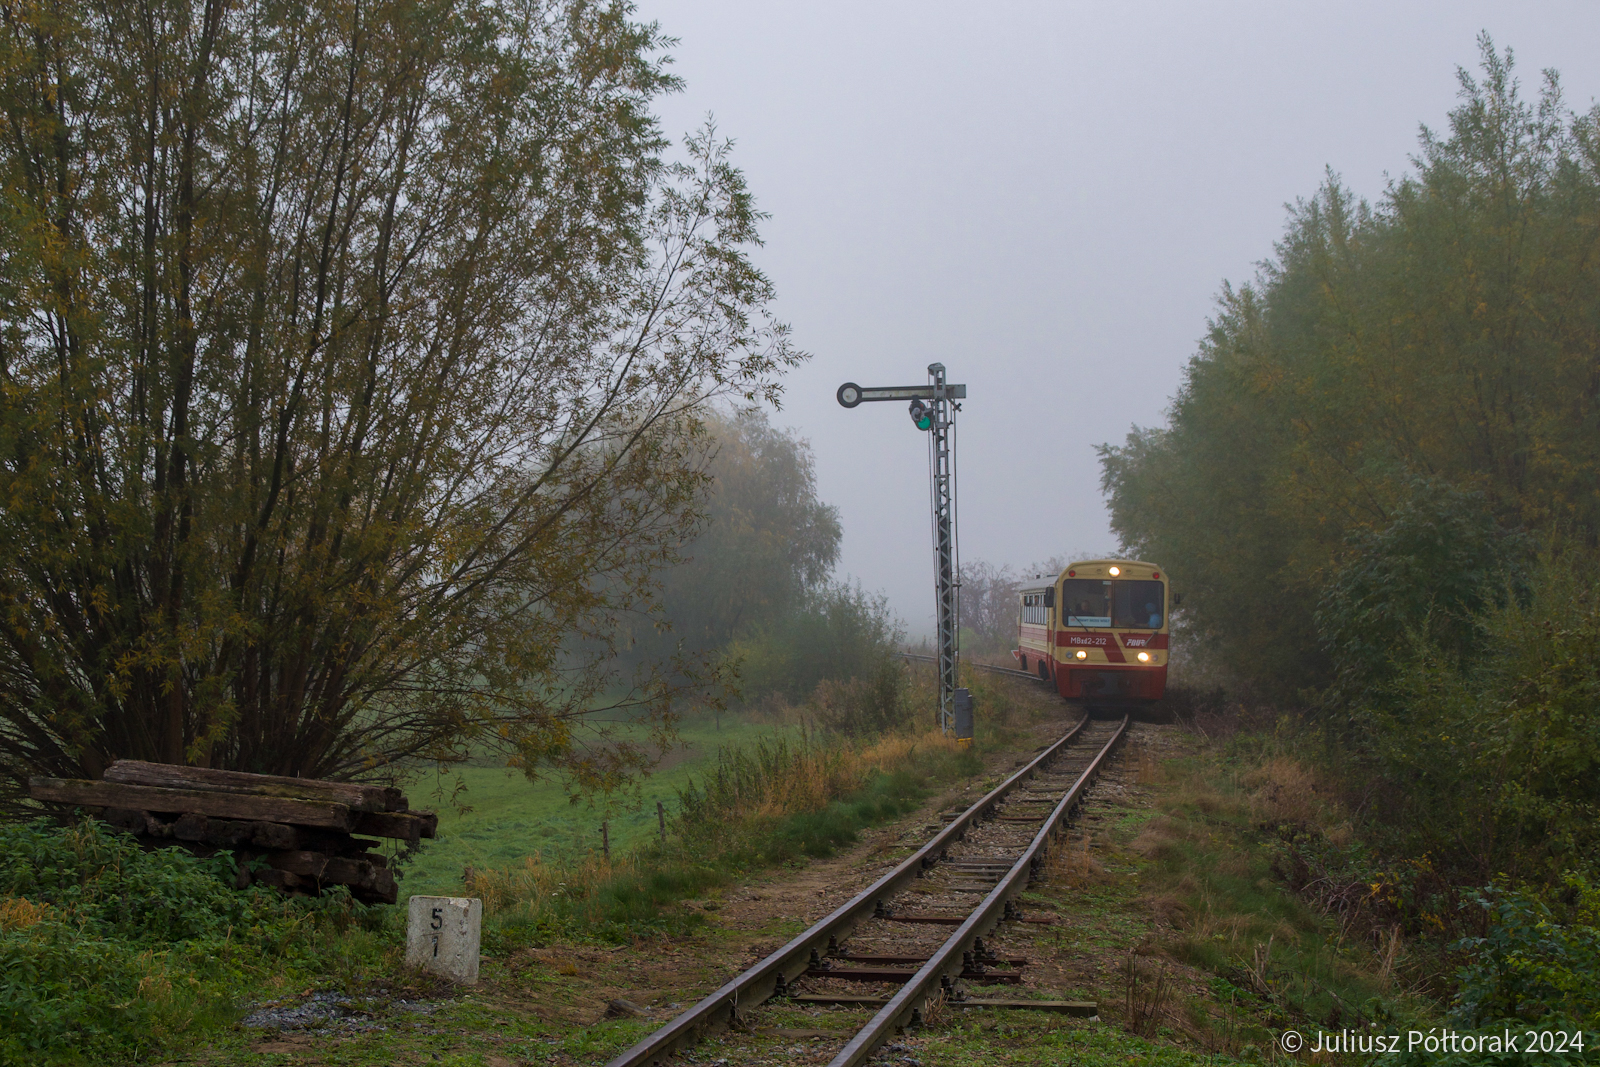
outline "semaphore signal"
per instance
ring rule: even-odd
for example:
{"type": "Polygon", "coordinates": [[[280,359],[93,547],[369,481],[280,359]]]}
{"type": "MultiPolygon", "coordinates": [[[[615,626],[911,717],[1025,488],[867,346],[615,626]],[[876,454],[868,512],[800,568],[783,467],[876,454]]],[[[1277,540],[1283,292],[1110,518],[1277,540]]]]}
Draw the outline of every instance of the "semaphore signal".
{"type": "Polygon", "coordinates": [[[918,430],[929,432],[935,554],[940,686],[939,722],[942,732],[951,732],[954,703],[957,695],[956,594],[954,555],[955,504],[950,433],[959,404],[953,402],[966,398],[966,385],[946,383],[943,363],[932,363],[927,369],[932,382],[921,386],[864,387],[850,381],[840,386],[835,396],[842,407],[853,408],[862,403],[907,400],[909,416],[918,430]]]}

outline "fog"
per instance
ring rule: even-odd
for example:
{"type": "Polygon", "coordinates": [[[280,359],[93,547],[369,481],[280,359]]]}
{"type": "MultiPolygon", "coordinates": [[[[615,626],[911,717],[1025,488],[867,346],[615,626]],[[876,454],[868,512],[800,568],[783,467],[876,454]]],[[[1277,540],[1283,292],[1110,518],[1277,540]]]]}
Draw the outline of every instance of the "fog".
{"type": "Polygon", "coordinates": [[[1586,110],[1599,93],[1600,7],[1591,3],[1103,4],[991,3],[738,3],[726,0],[643,0],[637,13],[679,39],[673,67],[688,86],[659,106],[668,133],[681,135],[713,113],[768,220],[757,261],[779,288],[777,310],[812,359],[789,377],[783,408],[772,420],[810,439],[823,498],[839,506],[845,531],[840,573],[886,593],[914,636],[932,631],[933,604],[926,443],[899,403],[838,407],[836,386],[921,384],[932,360],[969,389],[957,429],[961,556],[1020,566],[1058,554],[1112,550],[1094,446],[1121,442],[1131,425],[1159,424],[1225,280],[1248,281],[1283,229],[1286,203],[1313,193],[1330,167],[1359,194],[1375,199],[1416,152],[1419,123],[1440,129],[1455,99],[1457,66],[1476,70],[1479,31],[1514,50],[1525,95],[1536,96],[1544,67],[1560,70],[1569,106],[1586,110]]]}

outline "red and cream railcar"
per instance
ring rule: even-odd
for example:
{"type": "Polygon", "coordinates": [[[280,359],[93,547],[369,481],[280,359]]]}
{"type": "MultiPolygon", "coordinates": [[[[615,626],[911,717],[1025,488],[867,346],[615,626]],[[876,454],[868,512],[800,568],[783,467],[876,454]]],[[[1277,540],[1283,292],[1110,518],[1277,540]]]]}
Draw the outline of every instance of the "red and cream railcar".
{"type": "Polygon", "coordinates": [[[1088,704],[1127,705],[1159,700],[1164,693],[1169,641],[1169,591],[1163,571],[1151,563],[1112,559],[1070,563],[1053,582],[1025,588],[1019,594],[1018,647],[1013,653],[1022,668],[1053,682],[1063,698],[1088,704]]]}

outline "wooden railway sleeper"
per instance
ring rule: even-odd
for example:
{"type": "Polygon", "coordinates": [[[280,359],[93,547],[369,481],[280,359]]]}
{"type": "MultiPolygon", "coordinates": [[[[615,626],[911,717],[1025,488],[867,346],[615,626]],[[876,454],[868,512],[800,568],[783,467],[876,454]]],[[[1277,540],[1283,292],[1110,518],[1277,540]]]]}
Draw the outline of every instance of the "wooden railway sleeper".
{"type": "MultiPolygon", "coordinates": [[[[833,981],[903,984],[915,975],[916,967],[828,967],[802,972],[801,978],[823,978],[833,981]]],[[[996,971],[987,969],[981,964],[964,959],[960,978],[992,984],[1019,984],[1024,976],[1017,971],[996,971]]]]}
{"type": "MultiPolygon", "coordinates": [[[[828,957],[840,962],[888,965],[921,965],[927,962],[931,957],[927,955],[881,955],[848,953],[828,957]]],[[[983,957],[985,963],[1003,963],[1014,968],[1024,968],[1032,962],[1029,957],[1001,957],[991,953],[983,957]]]]}

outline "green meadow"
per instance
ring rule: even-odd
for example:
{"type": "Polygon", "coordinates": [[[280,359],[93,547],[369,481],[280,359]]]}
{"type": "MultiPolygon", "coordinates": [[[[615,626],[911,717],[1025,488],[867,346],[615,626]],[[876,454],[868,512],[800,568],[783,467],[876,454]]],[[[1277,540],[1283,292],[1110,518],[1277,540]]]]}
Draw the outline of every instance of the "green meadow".
{"type": "Polygon", "coordinates": [[[502,869],[536,855],[547,861],[568,861],[602,849],[602,823],[608,823],[613,856],[652,838],[659,832],[656,802],[664,803],[669,821],[675,811],[678,791],[715,760],[719,746],[747,744],[780,736],[798,736],[798,728],[748,722],[734,715],[724,715],[719,726],[711,717],[681,724],[678,744],[666,754],[660,766],[626,796],[573,798],[560,778],[529,779],[521,772],[486,760],[469,762],[441,774],[429,773],[405,786],[413,807],[434,809],[440,814],[437,838],[423,842],[422,851],[404,866],[400,897],[459,893],[465,868],[502,869]]]}

